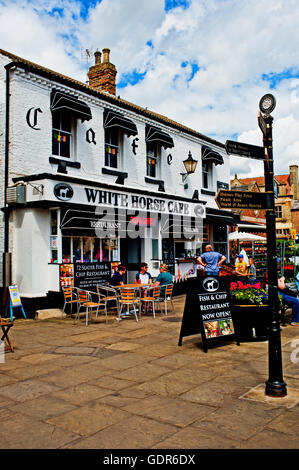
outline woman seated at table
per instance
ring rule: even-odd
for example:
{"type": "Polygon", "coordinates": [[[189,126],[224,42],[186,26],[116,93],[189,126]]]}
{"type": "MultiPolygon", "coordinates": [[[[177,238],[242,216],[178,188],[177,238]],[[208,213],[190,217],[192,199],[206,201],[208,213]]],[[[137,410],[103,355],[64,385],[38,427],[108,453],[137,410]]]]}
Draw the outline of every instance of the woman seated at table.
{"type": "Polygon", "coordinates": [[[126,272],[126,267],[122,266],[124,265],[119,265],[117,269],[112,277],[110,281],[110,285],[112,286],[116,286],[123,285],[124,283],[124,279],[123,277],[126,272]]]}
{"type": "Polygon", "coordinates": [[[140,267],[140,271],[137,272],[136,277],[134,283],[149,284],[153,283],[152,282],[152,278],[151,274],[147,271],[148,267],[147,263],[141,263],[140,267]]]}
{"type": "Polygon", "coordinates": [[[160,273],[157,277],[154,285],[160,285],[161,287],[160,293],[160,297],[163,297],[165,293],[165,286],[164,288],[161,286],[164,286],[168,284],[172,284],[173,282],[172,276],[168,271],[168,266],[165,264],[161,264],[160,269],[160,273]]]}

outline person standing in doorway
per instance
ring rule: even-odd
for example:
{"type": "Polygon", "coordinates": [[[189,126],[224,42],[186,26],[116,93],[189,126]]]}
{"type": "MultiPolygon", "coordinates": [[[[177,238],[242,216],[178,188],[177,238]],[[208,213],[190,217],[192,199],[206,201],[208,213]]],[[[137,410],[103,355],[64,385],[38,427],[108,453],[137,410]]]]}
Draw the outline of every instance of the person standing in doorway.
{"type": "Polygon", "coordinates": [[[213,251],[213,249],[211,245],[207,245],[203,254],[197,258],[197,263],[205,267],[205,275],[209,275],[218,276],[219,274],[219,268],[222,263],[226,261],[226,257],[218,252],[213,251]]]}

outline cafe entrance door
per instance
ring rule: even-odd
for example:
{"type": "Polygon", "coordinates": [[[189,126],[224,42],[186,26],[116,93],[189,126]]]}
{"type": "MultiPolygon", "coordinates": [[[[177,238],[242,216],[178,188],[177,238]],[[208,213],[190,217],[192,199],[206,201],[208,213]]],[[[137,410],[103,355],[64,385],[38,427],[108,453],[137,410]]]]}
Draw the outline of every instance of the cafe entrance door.
{"type": "Polygon", "coordinates": [[[141,240],[139,237],[135,239],[127,238],[121,238],[120,243],[121,263],[125,265],[127,269],[127,282],[129,283],[134,282],[135,277],[137,272],[140,268],[141,258],[141,240]]]}

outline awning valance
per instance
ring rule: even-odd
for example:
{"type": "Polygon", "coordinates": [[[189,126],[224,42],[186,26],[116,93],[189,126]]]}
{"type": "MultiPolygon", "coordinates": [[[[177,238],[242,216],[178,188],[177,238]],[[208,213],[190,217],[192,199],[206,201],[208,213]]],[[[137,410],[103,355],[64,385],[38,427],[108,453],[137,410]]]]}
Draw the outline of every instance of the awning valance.
{"type": "Polygon", "coordinates": [[[129,136],[134,135],[134,136],[138,134],[137,128],[135,123],[134,122],[123,115],[114,111],[109,110],[105,108],[104,115],[104,128],[109,128],[114,127],[121,128],[125,134],[129,136]]]}
{"type": "Polygon", "coordinates": [[[224,161],[222,155],[217,152],[213,150],[209,147],[208,146],[202,145],[202,161],[205,162],[211,162],[215,164],[216,165],[221,164],[219,165],[224,164],[224,161]]]}
{"type": "Polygon", "coordinates": [[[97,234],[97,230],[105,236],[114,235],[120,227],[112,213],[109,217],[104,213],[98,213],[94,210],[88,211],[72,209],[67,209],[62,216],[60,227],[63,235],[80,235],[93,236],[97,234]]]}
{"type": "Polygon", "coordinates": [[[146,125],[146,130],[145,139],[147,143],[158,143],[166,149],[166,148],[170,148],[174,147],[174,143],[172,137],[163,131],[150,125],[146,125]]]}
{"type": "Polygon", "coordinates": [[[86,120],[90,120],[92,117],[91,111],[89,106],[82,101],[78,99],[74,96],[66,94],[60,91],[52,90],[51,97],[51,102],[50,107],[52,112],[57,111],[68,110],[72,112],[77,118],[82,120],[82,122],[86,120]]]}

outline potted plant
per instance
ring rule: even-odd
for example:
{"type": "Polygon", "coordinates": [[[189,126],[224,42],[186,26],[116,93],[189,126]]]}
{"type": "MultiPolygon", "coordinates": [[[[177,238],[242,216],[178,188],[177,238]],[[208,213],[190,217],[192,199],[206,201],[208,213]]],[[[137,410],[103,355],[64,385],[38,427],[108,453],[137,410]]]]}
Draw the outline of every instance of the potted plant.
{"type": "Polygon", "coordinates": [[[232,314],[236,332],[237,335],[241,341],[263,341],[268,339],[268,326],[270,318],[270,311],[268,303],[268,292],[258,281],[254,284],[243,283],[240,281],[230,283],[230,291],[232,314]]]}

